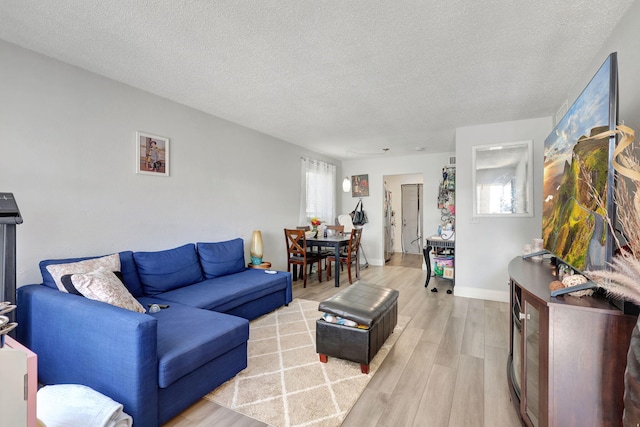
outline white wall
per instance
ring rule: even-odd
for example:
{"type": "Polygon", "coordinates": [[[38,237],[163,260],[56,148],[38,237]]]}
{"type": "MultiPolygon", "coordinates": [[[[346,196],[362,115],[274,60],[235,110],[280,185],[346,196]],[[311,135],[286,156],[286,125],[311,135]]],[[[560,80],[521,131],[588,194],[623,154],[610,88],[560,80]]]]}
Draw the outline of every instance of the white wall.
{"type": "Polygon", "coordinates": [[[507,265],[512,258],[522,253],[522,245],[541,235],[543,156],[544,141],[552,129],[552,117],[542,118],[457,128],[456,133],[456,212],[455,295],[502,301],[508,301],[509,294],[507,265]],[[478,145],[506,143],[533,139],[533,154],[534,186],[533,190],[534,216],[529,218],[478,218],[474,220],[472,214],[472,147],[478,145]]]}
{"type": "Polygon", "coordinates": [[[17,227],[17,286],[41,281],[37,263],[42,259],[106,254],[123,250],[161,250],[196,241],[217,241],[243,237],[247,254],[252,229],[262,229],[265,257],[277,268],[286,268],[283,227],[298,225],[300,186],[300,158],[303,154],[340,164],[296,146],[4,42],[0,41],[0,191],[14,193],[25,222],[17,227]],[[135,174],[135,131],[144,131],[170,138],[170,178],[135,174]]]}
{"type": "MultiPolygon", "coordinates": [[[[438,186],[442,175],[442,167],[448,164],[449,158],[454,153],[441,153],[437,154],[418,154],[411,156],[389,157],[382,155],[369,159],[347,160],[342,162],[342,176],[369,174],[370,196],[362,199],[370,222],[365,226],[362,237],[362,243],[370,265],[384,265],[383,202],[383,179],[385,175],[412,174],[421,174],[424,180],[423,191],[425,202],[425,208],[423,212],[423,223],[426,230],[434,224],[438,224],[440,220],[440,212],[437,208],[437,202],[438,186]],[[433,205],[433,209],[428,208],[433,205]]],[[[342,213],[349,213],[355,206],[358,199],[352,198],[351,193],[341,193],[342,213]]],[[[398,198],[399,194],[394,194],[394,199],[398,198]]],[[[400,239],[398,234],[395,239],[400,239]]]]}

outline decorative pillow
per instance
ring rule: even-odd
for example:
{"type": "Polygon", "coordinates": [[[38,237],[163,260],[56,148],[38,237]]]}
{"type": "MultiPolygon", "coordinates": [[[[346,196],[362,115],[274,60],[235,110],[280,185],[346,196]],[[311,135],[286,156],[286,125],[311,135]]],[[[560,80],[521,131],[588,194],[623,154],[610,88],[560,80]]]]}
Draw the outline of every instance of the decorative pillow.
{"type": "Polygon", "coordinates": [[[71,275],[71,280],[75,288],[83,295],[87,298],[107,303],[122,308],[141,313],[147,313],[144,308],[129,292],[124,285],[113,272],[100,266],[97,270],[91,272],[71,275]]]}
{"type": "MultiPolygon", "coordinates": [[[[61,281],[68,293],[80,296],[83,296],[81,292],[78,291],[72,281],[72,274],[67,274],[61,277],[61,281]]],[[[122,283],[124,285],[123,273],[118,271],[113,272],[116,276],[122,283]]]]}
{"type": "Polygon", "coordinates": [[[133,256],[138,269],[138,274],[146,295],[155,295],[199,282],[203,280],[202,272],[196,251],[195,245],[191,243],[180,247],[168,250],[155,252],[134,252],[133,256]]]}
{"type": "Polygon", "coordinates": [[[61,276],[68,274],[80,274],[94,271],[103,266],[107,271],[121,271],[121,267],[119,254],[114,254],[98,258],[89,259],[82,261],[72,263],[60,264],[51,264],[46,266],[47,271],[50,273],[58,288],[61,292],[68,292],[61,280],[61,276]]]}
{"type": "Polygon", "coordinates": [[[209,279],[235,273],[240,272],[246,269],[245,264],[243,239],[239,238],[229,241],[210,243],[197,242],[197,250],[201,265],[206,279],[209,279]]]}

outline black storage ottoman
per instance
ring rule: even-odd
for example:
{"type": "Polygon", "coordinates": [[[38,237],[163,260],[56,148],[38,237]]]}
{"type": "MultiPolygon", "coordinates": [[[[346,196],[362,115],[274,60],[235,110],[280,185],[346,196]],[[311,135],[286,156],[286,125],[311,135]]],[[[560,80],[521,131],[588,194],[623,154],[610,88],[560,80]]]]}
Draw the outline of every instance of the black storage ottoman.
{"type": "Polygon", "coordinates": [[[351,320],[368,328],[352,327],[328,322],[321,318],[316,321],[316,350],[320,357],[320,361],[326,363],[328,355],[360,363],[362,372],[368,375],[370,362],[393,331],[397,323],[397,301],[399,292],[393,289],[359,282],[338,293],[319,304],[319,310],[346,319],[351,320]]]}

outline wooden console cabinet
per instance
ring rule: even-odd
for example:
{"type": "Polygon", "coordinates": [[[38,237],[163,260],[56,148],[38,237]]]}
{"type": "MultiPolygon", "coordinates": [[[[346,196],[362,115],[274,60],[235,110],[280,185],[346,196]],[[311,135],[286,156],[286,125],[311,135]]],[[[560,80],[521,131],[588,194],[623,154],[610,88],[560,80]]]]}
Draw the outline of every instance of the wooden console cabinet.
{"type": "Polygon", "coordinates": [[[540,263],[518,257],[509,263],[511,312],[510,333],[510,352],[507,365],[507,375],[512,398],[524,424],[528,426],[555,426],[560,427],[581,426],[622,426],[624,381],[627,353],[631,336],[637,317],[624,314],[604,297],[599,295],[580,298],[567,295],[558,297],[550,297],[549,284],[556,279],[554,269],[548,262],[540,263]]]}

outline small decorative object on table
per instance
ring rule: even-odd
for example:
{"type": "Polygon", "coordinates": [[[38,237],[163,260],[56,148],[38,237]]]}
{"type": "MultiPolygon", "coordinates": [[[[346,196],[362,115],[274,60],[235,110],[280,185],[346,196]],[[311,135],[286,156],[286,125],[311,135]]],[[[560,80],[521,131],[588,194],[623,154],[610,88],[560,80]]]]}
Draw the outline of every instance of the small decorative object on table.
{"type": "Polygon", "coordinates": [[[573,269],[569,266],[568,265],[563,263],[559,263],[556,268],[558,280],[562,282],[564,278],[570,276],[574,274],[573,269]]]}
{"type": "Polygon", "coordinates": [[[322,222],[319,218],[315,217],[311,219],[312,230],[314,233],[313,237],[316,238],[318,237],[318,226],[320,226],[322,222]]]}
{"type": "MultiPolygon", "coordinates": [[[[550,283],[549,288],[552,291],[554,291],[579,285],[587,283],[588,281],[586,277],[582,275],[578,274],[573,274],[569,275],[565,275],[561,280],[556,280],[550,283]]],[[[576,297],[590,296],[593,295],[594,291],[593,289],[584,289],[568,293],[570,295],[576,297]]]]}
{"type": "MultiPolygon", "coordinates": [[[[533,241],[532,249],[532,253],[538,253],[543,251],[544,249],[543,243],[543,239],[538,238],[534,238],[533,241]]],[[[537,255],[532,257],[532,260],[536,262],[541,262],[544,260],[543,259],[542,255],[537,255]]]]}
{"type": "Polygon", "coordinates": [[[261,234],[260,230],[255,230],[252,234],[250,249],[251,261],[251,265],[259,265],[262,263],[263,253],[263,246],[261,234]]]}

